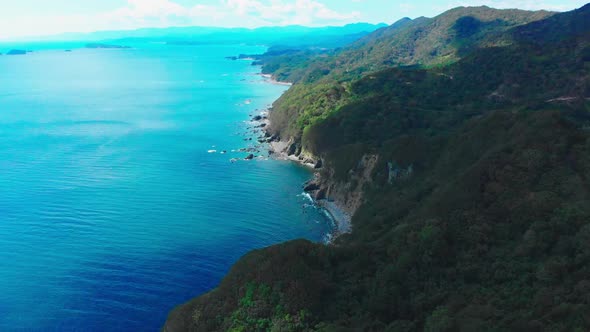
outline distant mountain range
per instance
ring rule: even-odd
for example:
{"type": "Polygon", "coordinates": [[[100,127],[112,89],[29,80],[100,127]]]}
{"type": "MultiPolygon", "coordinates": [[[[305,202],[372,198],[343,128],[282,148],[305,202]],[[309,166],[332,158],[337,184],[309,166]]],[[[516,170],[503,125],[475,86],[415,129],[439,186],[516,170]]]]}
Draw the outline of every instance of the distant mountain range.
{"type": "Polygon", "coordinates": [[[143,41],[164,42],[175,44],[191,44],[240,43],[267,44],[290,46],[312,46],[335,47],[347,44],[369,33],[387,25],[381,24],[356,23],[343,26],[317,27],[294,26],[272,27],[263,27],[254,29],[238,28],[194,27],[147,28],[135,30],[115,31],[106,31],[90,33],[68,33],[55,36],[40,38],[45,41],[72,41],[95,42],[107,41],[122,44],[129,42],[139,42],[143,41]]]}

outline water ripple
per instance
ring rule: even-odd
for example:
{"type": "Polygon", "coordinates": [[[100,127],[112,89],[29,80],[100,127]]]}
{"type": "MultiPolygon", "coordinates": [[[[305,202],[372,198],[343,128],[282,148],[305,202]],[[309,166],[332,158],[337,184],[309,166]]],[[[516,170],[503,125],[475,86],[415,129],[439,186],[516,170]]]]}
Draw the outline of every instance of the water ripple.
{"type": "Polygon", "coordinates": [[[216,286],[233,262],[249,250],[300,237],[319,241],[331,228],[319,211],[306,210],[304,198],[298,196],[301,184],[310,176],[307,171],[293,164],[273,160],[231,163],[230,158],[244,158],[244,153],[208,154],[211,148],[230,151],[247,146],[237,132],[247,132],[244,121],[255,109],[270,104],[285,88],[241,81],[239,75],[221,76],[222,73],[256,73],[256,69],[243,62],[219,61],[229,54],[252,53],[257,50],[245,46],[219,47],[202,48],[156,48],[142,51],[100,52],[72,52],[65,63],[60,52],[41,52],[32,57],[22,59],[18,67],[0,56],[0,144],[0,291],[0,331],[157,331],[172,307],[216,286]],[[190,54],[201,50],[204,55],[196,59],[190,54]],[[235,106],[248,99],[252,101],[251,105],[235,106]],[[186,82],[200,82],[197,90],[186,82]]]}

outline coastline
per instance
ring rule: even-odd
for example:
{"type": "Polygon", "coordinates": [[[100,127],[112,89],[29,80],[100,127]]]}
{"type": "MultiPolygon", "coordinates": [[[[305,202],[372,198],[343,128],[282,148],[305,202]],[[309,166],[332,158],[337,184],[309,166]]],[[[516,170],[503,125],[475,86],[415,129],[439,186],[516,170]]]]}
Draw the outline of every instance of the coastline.
{"type": "Polygon", "coordinates": [[[312,200],[321,208],[329,214],[330,218],[334,221],[335,225],[335,231],[332,235],[332,240],[336,239],[341,235],[350,233],[352,230],[351,215],[344,211],[344,209],[335,202],[327,199],[319,200],[312,200]]]}
{"type": "MultiPolygon", "coordinates": [[[[269,113],[273,110],[267,109],[255,114],[251,115],[251,121],[255,130],[259,129],[261,134],[258,138],[258,142],[267,146],[269,158],[294,162],[307,168],[312,172],[313,176],[310,180],[303,184],[303,190],[309,197],[314,205],[323,211],[334,224],[334,230],[329,236],[328,244],[341,235],[352,232],[352,214],[348,212],[344,205],[329,197],[325,197],[326,189],[321,189],[319,183],[323,182],[322,176],[320,172],[323,167],[323,163],[321,159],[306,153],[299,153],[299,155],[292,153],[294,144],[293,140],[285,141],[270,132],[271,122],[269,118],[269,113]]],[[[288,86],[292,86],[292,83],[276,81],[270,74],[259,74],[271,84],[276,84],[288,86]]]]}
{"type": "Polygon", "coordinates": [[[268,79],[271,84],[281,85],[288,86],[292,86],[293,84],[294,83],[280,81],[276,80],[271,74],[265,74],[261,73],[261,76],[267,79],[268,79]]]}
{"type": "Polygon", "coordinates": [[[328,197],[325,197],[325,190],[318,184],[322,182],[322,177],[319,171],[322,168],[317,168],[315,163],[310,162],[306,159],[303,159],[294,155],[290,155],[283,149],[275,150],[278,148],[288,146],[288,142],[280,141],[278,142],[269,142],[269,150],[274,152],[270,155],[276,159],[294,162],[309,169],[313,173],[313,177],[303,185],[303,191],[310,199],[315,206],[325,212],[328,217],[334,224],[334,231],[329,235],[331,239],[327,242],[330,243],[341,235],[352,232],[352,222],[351,224],[352,215],[346,211],[344,205],[328,197]]]}

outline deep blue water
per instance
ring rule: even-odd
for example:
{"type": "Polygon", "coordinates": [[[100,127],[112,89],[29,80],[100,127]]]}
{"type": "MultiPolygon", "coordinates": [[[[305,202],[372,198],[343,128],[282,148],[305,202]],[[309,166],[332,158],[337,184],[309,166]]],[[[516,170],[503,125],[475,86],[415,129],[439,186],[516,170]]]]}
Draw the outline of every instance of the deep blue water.
{"type": "Polygon", "coordinates": [[[267,83],[247,61],[227,61],[224,56],[264,51],[259,47],[235,46],[210,46],[186,47],[159,45],[140,45],[132,50],[79,50],[69,53],[60,50],[36,52],[25,56],[0,56],[0,331],[156,331],[163,325],[168,311],[177,305],[216,286],[233,262],[249,250],[296,238],[320,241],[331,230],[330,222],[301,196],[301,184],[311,176],[308,171],[292,163],[263,159],[231,163],[230,158],[244,158],[246,153],[208,153],[208,150],[235,150],[254,144],[244,141],[249,115],[267,106],[284,91],[286,87],[267,83]]]}

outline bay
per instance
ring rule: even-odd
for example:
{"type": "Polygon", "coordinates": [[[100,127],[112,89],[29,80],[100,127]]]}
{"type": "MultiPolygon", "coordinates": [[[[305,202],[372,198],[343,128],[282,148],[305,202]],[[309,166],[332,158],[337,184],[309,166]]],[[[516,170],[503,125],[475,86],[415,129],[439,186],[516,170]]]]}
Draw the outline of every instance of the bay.
{"type": "Polygon", "coordinates": [[[301,184],[310,177],[310,171],[292,163],[264,158],[245,162],[246,153],[231,151],[256,145],[247,119],[272,103],[287,87],[268,83],[248,61],[227,61],[226,56],[264,51],[263,47],[238,45],[174,46],[160,44],[139,44],[130,49],[77,49],[67,52],[54,46],[22,56],[0,56],[0,295],[0,331],[156,331],[162,326],[168,312],[174,306],[215,287],[236,260],[250,250],[297,238],[321,241],[333,230],[330,221],[301,194],[301,184]]]}

